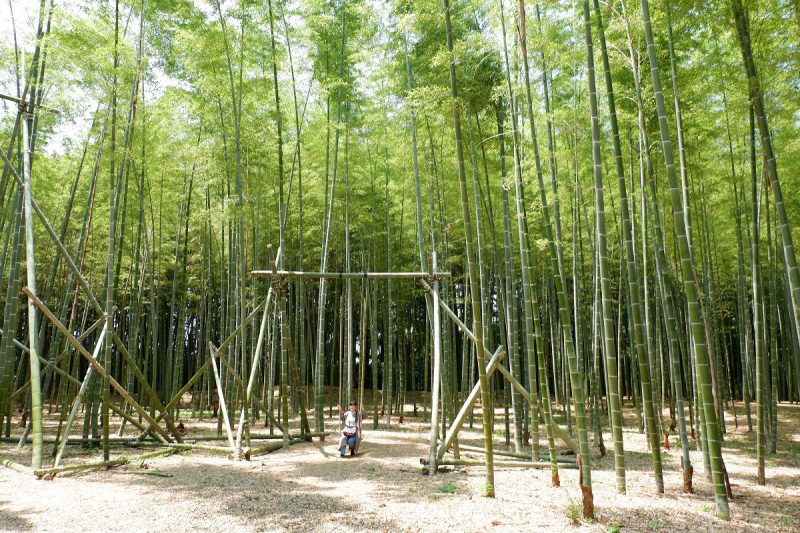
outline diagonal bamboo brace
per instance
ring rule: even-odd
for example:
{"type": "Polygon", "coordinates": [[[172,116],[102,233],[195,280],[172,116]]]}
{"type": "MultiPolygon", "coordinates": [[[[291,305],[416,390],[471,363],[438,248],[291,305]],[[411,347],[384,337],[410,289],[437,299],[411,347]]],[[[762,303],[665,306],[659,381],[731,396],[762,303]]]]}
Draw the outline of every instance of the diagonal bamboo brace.
{"type": "Polygon", "coordinates": [[[234,458],[238,458],[238,454],[236,445],[234,441],[232,429],[228,415],[224,394],[219,372],[217,365],[214,361],[215,358],[219,358],[219,355],[211,342],[209,342],[209,356],[217,389],[219,405],[219,410],[223,417],[229,444],[231,448],[234,458]]]}
{"type": "MultiPolygon", "coordinates": [[[[163,419],[166,413],[171,411],[178,404],[185,393],[189,391],[194,384],[199,380],[208,369],[211,364],[211,360],[209,357],[201,366],[191,378],[187,382],[172,398],[164,407],[164,411],[156,417],[156,421],[163,419]]],[[[216,350],[221,351],[229,345],[243,329],[257,314],[264,304],[262,303],[257,306],[245,319],[243,323],[224,340],[216,350]]],[[[138,436],[136,441],[141,441],[145,436],[144,433],[138,436]]]]}
{"type": "MultiPolygon", "coordinates": [[[[476,383],[456,416],[447,432],[445,437],[440,446],[437,455],[437,463],[441,461],[453,440],[457,435],[478,397],[480,392],[480,384],[476,383]]],[[[487,364],[486,373],[487,371],[487,378],[493,374],[501,360],[505,355],[505,349],[501,346],[499,346],[490,360],[487,364]]]]}
{"type": "MultiPolygon", "coordinates": [[[[499,365],[498,369],[508,380],[511,384],[532,406],[536,406],[537,412],[541,413],[541,406],[536,402],[532,396],[519,381],[515,379],[503,365],[499,365]]],[[[444,302],[440,300],[440,306],[459,328],[475,343],[475,338],[472,332],[444,302]]],[[[553,423],[553,431],[573,452],[578,453],[577,445],[573,439],[557,424],[553,423]]],[[[432,291],[432,288],[423,280],[420,281],[426,290],[432,291]]],[[[484,347],[487,353],[488,348],[484,347]]],[[[440,453],[440,457],[444,455],[440,453]]]]}
{"type": "Polygon", "coordinates": [[[116,333],[112,330],[112,335],[119,351],[139,382],[145,394],[155,407],[161,412],[166,414],[165,421],[168,429],[175,438],[178,443],[182,442],[179,432],[173,423],[172,417],[158,398],[138,366],[130,355],[124,344],[116,333]]]}
{"type": "MultiPolygon", "coordinates": [[[[235,369],[226,356],[222,353],[221,348],[214,348],[215,354],[216,356],[231,374],[233,376],[235,383],[239,386],[242,391],[246,391],[244,381],[235,369]]],[[[258,408],[268,413],[269,417],[275,426],[278,427],[282,434],[288,432],[281,423],[276,420],[272,414],[264,406],[257,397],[253,396],[251,400],[258,408]]],[[[212,342],[209,346],[213,346],[212,342]]]]}
{"type": "MultiPolygon", "coordinates": [[[[517,379],[513,377],[509,371],[500,363],[497,368],[497,369],[525,399],[527,401],[532,405],[536,405],[537,411],[540,415],[542,410],[540,405],[535,404],[531,395],[517,379]]],[[[552,425],[553,431],[574,453],[578,454],[578,447],[574,440],[557,424],[553,423],[552,425]]]]}
{"type": "Polygon", "coordinates": [[[26,287],[23,287],[22,290],[35,306],[41,310],[44,315],[65,337],[91,365],[100,377],[108,376],[109,383],[151,426],[156,431],[168,442],[172,441],[170,435],[162,428],[158,424],[150,415],[114,378],[109,375],[99,362],[95,359],[60,321],[41,300],[26,287]]]}

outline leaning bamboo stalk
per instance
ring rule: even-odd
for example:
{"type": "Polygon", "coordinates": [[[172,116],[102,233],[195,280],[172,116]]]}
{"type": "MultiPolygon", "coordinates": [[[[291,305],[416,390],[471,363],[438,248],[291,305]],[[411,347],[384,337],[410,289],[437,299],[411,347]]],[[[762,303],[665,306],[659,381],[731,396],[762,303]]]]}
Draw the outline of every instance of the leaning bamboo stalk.
{"type": "MultiPolygon", "coordinates": [[[[40,221],[45,228],[53,243],[64,258],[73,275],[75,275],[86,297],[93,308],[99,315],[103,315],[104,311],[94,296],[88,283],[79,270],[68,251],[67,251],[39,206],[35,200],[31,197],[31,205],[32,209],[37,215],[40,221]]],[[[0,156],[4,161],[6,168],[9,168],[12,176],[22,189],[24,186],[24,180],[19,175],[13,165],[2,150],[0,150],[0,156]]]]}
{"type": "MultiPolygon", "coordinates": [[[[64,452],[72,426],[77,415],[80,406],[83,401],[94,370],[92,366],[89,366],[83,380],[75,397],[62,434],[62,438],[59,444],[58,451],[55,458],[55,467],[58,467],[64,452]]],[[[107,324],[104,320],[104,325],[92,356],[96,359],[102,346],[102,342],[107,324]]]]}
{"type": "MultiPolygon", "coordinates": [[[[125,422],[129,422],[140,430],[145,432],[148,431],[148,428],[133,417],[125,412],[124,405],[122,408],[117,406],[113,402],[108,406],[112,411],[124,420],[120,426],[120,430],[123,430],[125,422]]],[[[177,438],[180,436],[176,433],[177,434],[172,434],[177,438]]],[[[121,435],[123,433],[121,431],[117,434],[121,435]]]]}
{"type": "Polygon", "coordinates": [[[213,359],[215,358],[219,358],[216,350],[213,346],[213,344],[209,344],[209,356],[211,358],[211,364],[214,375],[218,397],[219,405],[219,409],[223,417],[224,422],[229,444],[234,455],[237,456],[237,449],[234,440],[231,426],[225,401],[223,388],[220,378],[219,370],[213,359]]]}
{"type": "Polygon", "coordinates": [[[731,0],[736,30],[744,64],[749,83],[749,97],[753,106],[770,183],[783,246],[783,258],[788,284],[789,299],[794,320],[794,335],[796,340],[800,342],[800,273],[798,269],[795,249],[791,229],[778,174],[778,169],[764,103],[764,95],[758,70],[754,59],[751,42],[750,22],[741,0],[731,0]]]}
{"type": "MultiPolygon", "coordinates": [[[[187,382],[172,398],[164,407],[164,411],[154,419],[156,424],[179,403],[182,397],[204,374],[208,369],[211,364],[211,359],[208,359],[187,382]]],[[[259,304],[245,319],[216,349],[222,361],[227,362],[220,352],[228,347],[233,340],[239,335],[250,321],[256,316],[264,304],[259,304]]],[[[145,435],[143,434],[136,439],[139,440],[143,439],[145,435]]],[[[234,377],[239,377],[235,373],[234,377]]]]}
{"type": "Polygon", "coordinates": [[[137,379],[141,386],[145,394],[152,403],[153,407],[165,414],[165,421],[167,428],[175,437],[177,442],[181,442],[181,438],[173,422],[171,414],[165,408],[134,360],[131,356],[116,332],[112,332],[112,337],[129,368],[137,379]]]}

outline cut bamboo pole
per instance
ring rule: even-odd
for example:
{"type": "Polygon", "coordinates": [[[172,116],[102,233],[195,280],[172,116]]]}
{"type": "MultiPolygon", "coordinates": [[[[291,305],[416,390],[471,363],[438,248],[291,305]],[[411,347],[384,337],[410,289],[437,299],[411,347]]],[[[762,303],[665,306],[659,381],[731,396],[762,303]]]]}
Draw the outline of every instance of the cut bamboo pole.
{"type": "MultiPolygon", "coordinates": [[[[544,469],[551,468],[550,462],[507,461],[500,461],[494,461],[494,466],[502,468],[544,469]]],[[[453,459],[443,459],[438,461],[438,464],[444,466],[484,466],[485,462],[481,460],[453,459]]],[[[577,465],[568,463],[559,464],[559,468],[577,469],[577,465]]],[[[427,459],[420,459],[421,464],[428,466],[427,459]]]]}
{"type": "MultiPolygon", "coordinates": [[[[447,431],[446,435],[438,449],[437,458],[437,462],[442,459],[460,430],[467,417],[478,398],[480,391],[480,383],[474,385],[472,389],[461,407],[447,431]]],[[[487,364],[485,368],[487,379],[492,375],[500,361],[505,357],[505,349],[501,346],[499,346],[487,364]]],[[[483,409],[487,409],[485,405],[481,405],[483,409]]]]}
{"type": "Polygon", "coordinates": [[[34,469],[34,474],[39,478],[51,479],[62,473],[83,471],[92,469],[107,468],[124,465],[133,462],[164,456],[171,455],[177,452],[177,449],[169,448],[133,456],[121,456],[113,460],[107,460],[99,462],[93,462],[46,469],[34,469]]]}
{"type": "Polygon", "coordinates": [[[0,465],[4,466],[12,470],[25,474],[33,474],[34,470],[31,468],[24,465],[18,463],[6,458],[0,457],[0,465]]]}

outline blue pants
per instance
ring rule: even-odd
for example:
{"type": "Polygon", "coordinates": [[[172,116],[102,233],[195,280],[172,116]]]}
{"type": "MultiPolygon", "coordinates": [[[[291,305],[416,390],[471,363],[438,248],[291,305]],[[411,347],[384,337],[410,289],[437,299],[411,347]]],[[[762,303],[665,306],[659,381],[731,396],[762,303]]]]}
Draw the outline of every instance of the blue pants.
{"type": "Polygon", "coordinates": [[[355,446],[357,437],[354,435],[349,437],[342,438],[343,444],[340,448],[340,455],[344,455],[347,447],[349,446],[352,451],[355,446]]]}

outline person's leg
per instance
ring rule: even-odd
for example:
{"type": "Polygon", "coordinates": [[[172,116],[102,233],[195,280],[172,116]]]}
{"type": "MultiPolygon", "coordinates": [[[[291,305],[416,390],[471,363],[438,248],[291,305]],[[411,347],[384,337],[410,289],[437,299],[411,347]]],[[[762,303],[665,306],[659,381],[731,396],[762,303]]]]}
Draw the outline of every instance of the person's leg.
{"type": "Polygon", "coordinates": [[[355,455],[356,436],[351,436],[353,437],[348,437],[347,442],[348,445],[350,449],[351,456],[355,455]]]}
{"type": "Polygon", "coordinates": [[[344,457],[345,455],[346,448],[349,439],[343,435],[340,437],[339,444],[339,451],[340,457],[344,457]]]}

